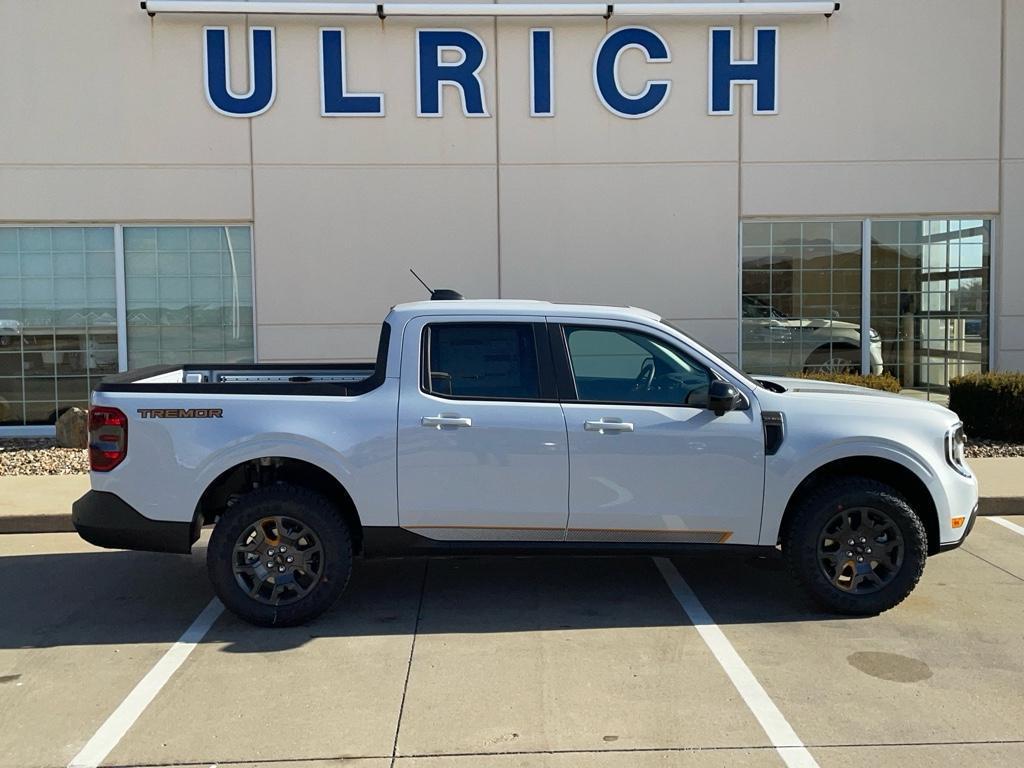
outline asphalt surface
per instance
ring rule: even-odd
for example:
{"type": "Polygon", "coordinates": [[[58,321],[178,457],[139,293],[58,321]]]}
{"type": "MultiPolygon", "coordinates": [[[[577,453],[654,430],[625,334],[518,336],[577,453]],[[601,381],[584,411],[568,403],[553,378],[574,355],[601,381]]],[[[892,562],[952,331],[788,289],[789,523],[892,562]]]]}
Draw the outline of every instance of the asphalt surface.
{"type": "MultiPolygon", "coordinates": [[[[699,557],[660,563],[649,558],[475,558],[359,562],[343,601],[312,625],[284,630],[256,629],[223,612],[195,645],[174,645],[211,602],[201,547],[191,557],[98,550],[67,533],[0,535],[0,579],[5,595],[0,631],[0,767],[67,766],[88,745],[107,738],[102,766],[278,766],[292,768],[411,766],[426,768],[745,766],[1021,766],[1024,760],[1024,531],[980,519],[964,548],[930,559],[921,585],[903,605],[876,618],[850,619],[816,613],[775,558],[699,557]],[[681,601],[665,574],[676,573],[707,615],[681,601]],[[777,749],[786,727],[799,741],[777,749]]],[[[1024,516],[1005,520],[1024,527],[1024,516]]]]}

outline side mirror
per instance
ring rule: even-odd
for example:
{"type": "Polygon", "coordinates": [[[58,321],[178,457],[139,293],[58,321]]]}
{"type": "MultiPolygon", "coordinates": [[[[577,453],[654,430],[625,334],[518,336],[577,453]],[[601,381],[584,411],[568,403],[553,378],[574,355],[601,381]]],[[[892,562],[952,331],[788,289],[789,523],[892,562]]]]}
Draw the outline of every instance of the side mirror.
{"type": "Polygon", "coordinates": [[[744,402],[743,397],[735,387],[728,382],[720,380],[714,380],[710,382],[708,393],[708,409],[713,411],[717,417],[727,412],[741,408],[744,402]]]}

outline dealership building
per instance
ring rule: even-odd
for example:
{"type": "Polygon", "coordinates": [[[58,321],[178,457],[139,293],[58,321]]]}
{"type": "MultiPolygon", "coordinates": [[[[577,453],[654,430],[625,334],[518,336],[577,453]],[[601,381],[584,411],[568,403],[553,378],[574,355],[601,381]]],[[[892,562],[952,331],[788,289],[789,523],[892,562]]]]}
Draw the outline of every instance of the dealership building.
{"type": "Polygon", "coordinates": [[[180,2],[123,0],[53,3],[0,0],[0,434],[47,434],[63,409],[86,403],[93,383],[115,371],[159,363],[233,361],[343,361],[372,359],[381,321],[391,305],[425,296],[410,267],[434,287],[454,288],[471,298],[522,298],[642,306],[656,312],[754,373],[823,369],[891,373],[908,390],[941,399],[952,377],[971,371],[1024,369],[1024,2],[1014,0],[847,0],[832,2],[497,3],[180,2]]]}

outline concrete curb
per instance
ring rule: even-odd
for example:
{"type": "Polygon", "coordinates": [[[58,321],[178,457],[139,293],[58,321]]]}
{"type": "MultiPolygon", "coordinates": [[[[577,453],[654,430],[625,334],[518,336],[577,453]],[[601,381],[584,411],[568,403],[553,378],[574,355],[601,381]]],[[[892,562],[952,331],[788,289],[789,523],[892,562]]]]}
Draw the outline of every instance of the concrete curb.
{"type": "MultiPolygon", "coordinates": [[[[74,532],[70,512],[66,513],[0,515],[0,535],[8,534],[74,532]]],[[[1003,516],[1024,515],[1024,497],[991,497],[979,499],[979,516],[1003,516]]]]}
{"type": "Polygon", "coordinates": [[[0,534],[41,533],[74,532],[70,513],[50,513],[46,514],[29,514],[7,515],[0,517],[0,534]]]}
{"type": "Polygon", "coordinates": [[[1024,515],[1024,497],[984,497],[979,500],[979,516],[1003,516],[1024,515]]]}

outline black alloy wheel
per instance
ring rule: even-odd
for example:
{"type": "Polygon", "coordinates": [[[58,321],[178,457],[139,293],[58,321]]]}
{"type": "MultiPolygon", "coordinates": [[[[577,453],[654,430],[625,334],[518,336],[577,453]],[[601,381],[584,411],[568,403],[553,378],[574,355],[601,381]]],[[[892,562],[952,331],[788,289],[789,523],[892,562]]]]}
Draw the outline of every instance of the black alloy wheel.
{"type": "Polygon", "coordinates": [[[259,488],[239,498],[225,510],[214,527],[207,551],[207,571],[215,592],[227,608],[246,621],[263,626],[290,626],[311,620],[331,607],[345,590],[352,571],[353,553],[351,534],[347,523],[335,505],[322,495],[306,488],[282,483],[259,488]]]}
{"type": "Polygon", "coordinates": [[[825,525],[819,538],[819,563],[825,575],[837,589],[856,594],[869,594],[880,590],[893,581],[903,564],[903,538],[898,527],[884,511],[868,507],[855,507],[837,512],[825,525]]]}
{"type": "Polygon", "coordinates": [[[246,594],[261,603],[277,606],[288,605],[302,599],[316,587],[324,567],[325,554],[318,535],[310,526],[293,517],[273,516],[262,518],[246,528],[236,542],[233,554],[233,564],[236,581],[246,594]]]}
{"type": "Polygon", "coordinates": [[[928,552],[928,538],[922,519],[898,490],[877,480],[858,476],[843,476],[824,480],[799,500],[782,536],[783,549],[792,572],[816,602],[828,611],[851,615],[874,615],[897,605],[909,595],[921,577],[928,552]]]}

